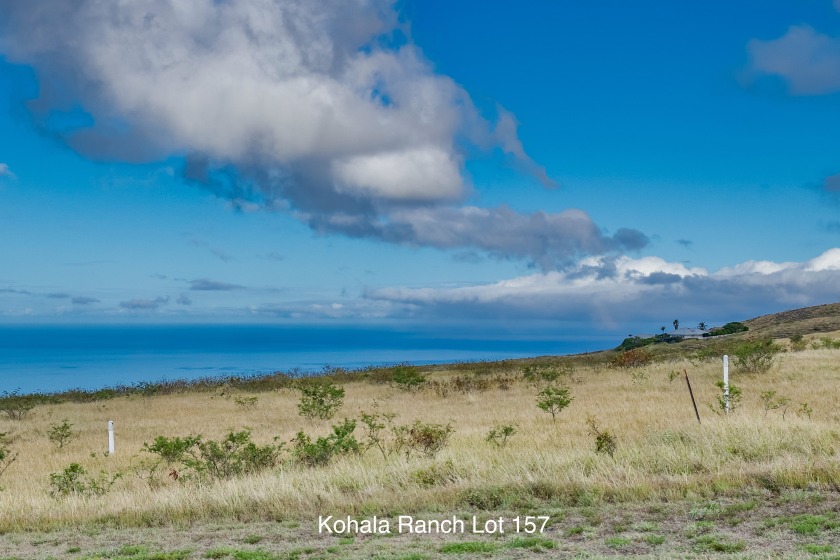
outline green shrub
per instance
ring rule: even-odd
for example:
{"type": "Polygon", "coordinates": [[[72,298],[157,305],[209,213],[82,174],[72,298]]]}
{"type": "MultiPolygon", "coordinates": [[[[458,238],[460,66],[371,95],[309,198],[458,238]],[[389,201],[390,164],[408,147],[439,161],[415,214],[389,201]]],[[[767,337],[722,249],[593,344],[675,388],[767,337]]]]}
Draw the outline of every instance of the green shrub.
{"type": "Polygon", "coordinates": [[[292,452],[299,462],[310,467],[327,465],[333,457],[353,453],[360,453],[361,447],[353,434],[356,427],[356,422],[346,418],[341,424],[333,425],[331,434],[326,437],[319,437],[314,441],[301,430],[292,441],[294,445],[292,452]]]}
{"type": "Polygon", "coordinates": [[[797,415],[801,417],[802,416],[807,416],[810,421],[811,415],[813,413],[813,409],[809,405],[807,402],[802,402],[799,407],[797,411],[797,415]]]}
{"type": "Polygon", "coordinates": [[[62,496],[71,496],[87,497],[104,495],[122,475],[118,473],[110,476],[102,470],[96,478],[87,474],[87,470],[78,463],[72,463],[62,471],[50,474],[50,484],[51,488],[50,495],[55,498],[62,496]]]}
{"type": "Polygon", "coordinates": [[[405,365],[401,365],[394,368],[393,374],[391,378],[394,384],[401,389],[406,390],[410,390],[415,389],[423,385],[426,381],[426,376],[420,372],[418,368],[405,365]]]}
{"type": "Polygon", "coordinates": [[[274,467],[278,462],[282,446],[269,445],[259,446],[252,441],[250,430],[246,429],[238,432],[231,431],[220,441],[199,441],[196,446],[197,452],[197,457],[185,457],[184,462],[186,466],[191,468],[214,479],[228,479],[238,476],[251,474],[274,467]]]}
{"type": "Polygon", "coordinates": [[[3,391],[0,395],[0,410],[8,419],[19,421],[24,419],[35,407],[42,400],[36,395],[25,395],[20,394],[20,388],[13,391],[3,391]]]}
{"type": "Polygon", "coordinates": [[[568,388],[562,387],[549,386],[545,388],[537,394],[537,406],[546,413],[550,413],[553,421],[556,421],[556,415],[564,409],[571,403],[573,399],[568,388]]]}
{"type": "Polygon", "coordinates": [[[791,349],[794,351],[801,351],[805,350],[807,346],[807,342],[804,337],[801,333],[796,333],[798,334],[791,335],[789,341],[790,339],[791,349]]]}
{"type": "Polygon", "coordinates": [[[740,343],[732,351],[734,357],[735,365],[739,370],[745,373],[765,373],[770,370],[774,363],[775,355],[781,351],[781,347],[776,344],[770,339],[764,339],[760,340],[751,340],[740,343]]]}
{"type": "Polygon", "coordinates": [[[820,337],[820,341],[822,348],[829,349],[840,349],[840,339],[835,339],[828,337],[820,337]]]}
{"type": "Polygon", "coordinates": [[[65,418],[60,424],[52,424],[48,432],[48,439],[60,449],[61,449],[71,441],[76,434],[72,430],[73,424],[69,423],[68,419],[65,418]]]}
{"type": "Polygon", "coordinates": [[[213,479],[228,479],[238,476],[251,474],[274,467],[279,461],[283,449],[283,445],[270,445],[260,446],[252,441],[250,430],[246,429],[238,432],[231,431],[220,441],[209,440],[204,441],[201,436],[173,437],[158,436],[152,444],[144,443],[144,450],[159,457],[156,461],[140,463],[137,474],[151,483],[161,467],[165,466],[170,469],[169,476],[174,479],[188,478],[192,474],[213,479]],[[183,473],[174,467],[180,467],[183,473]]]}
{"type": "Polygon", "coordinates": [[[708,334],[708,336],[718,336],[737,333],[741,332],[745,332],[749,330],[747,326],[742,323],[738,322],[730,322],[721,327],[713,328],[708,334]]]}
{"type": "Polygon", "coordinates": [[[365,429],[365,439],[361,447],[365,451],[375,447],[381,452],[385,459],[395,451],[394,439],[393,435],[394,427],[393,420],[396,414],[390,413],[374,413],[370,414],[362,412],[360,420],[365,429]]]}
{"type": "Polygon", "coordinates": [[[639,348],[653,344],[658,341],[658,337],[642,338],[635,336],[627,337],[623,341],[615,350],[622,352],[639,348]]]}
{"type": "Polygon", "coordinates": [[[446,424],[425,423],[418,420],[412,426],[401,426],[395,427],[396,448],[405,452],[407,458],[413,453],[419,453],[429,458],[436,456],[441,450],[447,446],[454,429],[450,423],[446,424]]]}
{"type": "Polygon", "coordinates": [[[777,410],[781,409],[783,417],[784,418],[790,402],[790,398],[779,396],[778,397],[776,391],[770,390],[761,393],[760,397],[763,403],[765,413],[765,417],[770,410],[777,410]]]}
{"type": "Polygon", "coordinates": [[[614,434],[608,430],[600,428],[600,424],[594,416],[590,416],[586,419],[590,434],[595,438],[595,447],[596,453],[603,454],[607,454],[613,457],[617,447],[617,439],[614,434]]]}
{"type": "MultiPolygon", "coordinates": [[[[729,411],[734,412],[740,405],[742,396],[742,392],[740,388],[730,383],[728,387],[729,395],[728,404],[729,402],[729,411]]],[[[718,380],[715,385],[720,389],[720,393],[717,398],[717,411],[712,406],[712,410],[716,412],[726,412],[726,402],[725,385],[722,380],[718,380]]]]}
{"type": "Polygon", "coordinates": [[[328,381],[320,380],[312,380],[299,384],[298,388],[302,394],[298,405],[298,409],[301,416],[312,419],[318,418],[323,420],[332,418],[339,408],[342,406],[345,393],[344,389],[339,387],[328,381]]]}
{"type": "Polygon", "coordinates": [[[152,444],[144,443],[143,447],[145,451],[158,455],[162,461],[168,465],[172,465],[184,461],[188,454],[201,440],[201,436],[174,437],[170,438],[163,436],[157,436],[152,444]]]}
{"type": "Polygon", "coordinates": [[[515,426],[510,424],[496,425],[489,431],[485,439],[487,441],[499,447],[505,447],[507,440],[515,434],[517,430],[515,426]]]}

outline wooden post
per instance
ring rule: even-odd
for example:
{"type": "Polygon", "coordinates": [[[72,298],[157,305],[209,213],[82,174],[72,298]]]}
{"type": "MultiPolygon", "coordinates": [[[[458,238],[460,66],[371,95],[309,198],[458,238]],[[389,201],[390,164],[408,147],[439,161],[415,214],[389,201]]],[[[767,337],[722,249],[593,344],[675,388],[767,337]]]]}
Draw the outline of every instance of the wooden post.
{"type": "Polygon", "coordinates": [[[723,355],[723,380],[724,388],[723,386],[724,397],[725,413],[728,414],[730,410],[729,379],[729,359],[728,355],[723,355]]]}

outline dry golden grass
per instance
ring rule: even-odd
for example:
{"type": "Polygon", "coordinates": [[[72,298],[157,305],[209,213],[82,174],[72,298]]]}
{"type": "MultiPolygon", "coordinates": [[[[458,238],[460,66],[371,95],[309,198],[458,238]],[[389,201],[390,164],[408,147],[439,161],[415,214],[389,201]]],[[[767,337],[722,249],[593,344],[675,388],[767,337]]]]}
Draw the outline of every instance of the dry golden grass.
{"type": "MultiPolygon", "coordinates": [[[[714,414],[709,407],[716,397],[721,365],[712,362],[696,366],[686,361],[658,363],[636,372],[589,367],[578,370],[569,385],[575,401],[553,421],[535,406],[537,388],[520,379],[507,390],[449,394],[444,398],[431,391],[405,392],[389,386],[362,382],[347,383],[345,403],[336,418],[358,418],[362,411],[395,412],[397,422],[451,422],[456,429],[449,446],[435,459],[394,456],[385,459],[374,450],[311,469],[297,465],[287,454],[283,466],[257,476],[217,483],[177,482],[163,478],[161,487],[152,488],[131,471],[143,456],[142,445],[158,436],[200,434],[213,439],[249,426],[256,442],[289,441],[299,429],[316,436],[328,433],[331,422],[310,422],[297,415],[298,393],[290,389],[259,394],[256,407],[248,410],[212,392],[147,397],[124,397],[96,403],[41,405],[25,421],[0,420],[0,432],[9,432],[19,457],[0,479],[0,530],[73,525],[99,519],[123,525],[153,525],[204,520],[258,520],[311,518],[320,514],[383,515],[413,512],[453,512],[505,508],[536,508],[541,504],[708,495],[749,486],[769,488],[836,487],[839,483],[840,351],[812,349],[782,354],[769,374],[731,377],[744,392],[742,407],[727,418],[714,414]],[[81,463],[92,474],[101,470],[124,475],[104,497],[52,499],[48,476],[73,462],[81,463]],[[585,419],[591,415],[619,439],[615,457],[597,453],[585,419]],[[80,435],[60,451],[47,439],[49,428],[66,417],[80,435]],[[451,460],[453,468],[450,478],[430,487],[417,482],[416,471],[451,460]],[[503,449],[484,441],[489,428],[502,423],[517,425],[518,431],[503,449]],[[759,394],[770,389],[791,400],[784,419],[780,411],[765,412],[759,394]],[[697,424],[683,377],[668,380],[670,371],[689,372],[704,423],[697,424]],[[112,419],[116,425],[116,454],[108,458],[106,423],[112,419]],[[795,413],[804,401],[814,410],[810,418],[795,413]]],[[[456,372],[436,371],[434,379],[448,379],[456,372]]]]}

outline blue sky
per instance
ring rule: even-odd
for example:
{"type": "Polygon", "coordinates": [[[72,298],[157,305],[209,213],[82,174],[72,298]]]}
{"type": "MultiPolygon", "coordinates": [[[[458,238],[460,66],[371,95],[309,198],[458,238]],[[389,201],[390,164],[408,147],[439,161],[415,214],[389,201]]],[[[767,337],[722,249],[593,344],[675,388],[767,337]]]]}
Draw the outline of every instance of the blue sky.
{"type": "Polygon", "coordinates": [[[643,2],[399,2],[332,3],[169,1],[107,9],[95,2],[1,0],[0,39],[0,323],[233,323],[434,325],[444,322],[471,328],[546,328],[568,332],[652,330],[678,316],[684,324],[739,319],[793,307],[840,301],[840,2],[828,0],[681,3],[643,2]]]}

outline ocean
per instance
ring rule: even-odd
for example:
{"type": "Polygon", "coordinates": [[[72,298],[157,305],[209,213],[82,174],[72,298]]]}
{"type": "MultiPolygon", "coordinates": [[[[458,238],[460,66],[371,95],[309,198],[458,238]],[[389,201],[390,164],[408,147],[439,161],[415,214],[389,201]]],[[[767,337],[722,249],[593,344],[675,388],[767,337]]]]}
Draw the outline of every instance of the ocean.
{"type": "Polygon", "coordinates": [[[467,361],[497,360],[545,355],[556,355],[598,350],[616,345],[615,337],[553,337],[544,335],[482,334],[456,331],[443,334],[429,330],[401,330],[378,328],[260,326],[248,325],[203,326],[0,326],[0,391],[53,392],[74,388],[91,389],[156,381],[237,375],[246,376],[277,372],[318,373],[328,366],[355,369],[371,365],[448,363],[467,361]]]}

